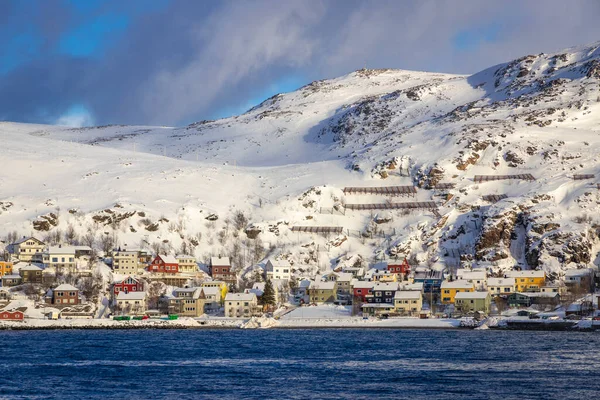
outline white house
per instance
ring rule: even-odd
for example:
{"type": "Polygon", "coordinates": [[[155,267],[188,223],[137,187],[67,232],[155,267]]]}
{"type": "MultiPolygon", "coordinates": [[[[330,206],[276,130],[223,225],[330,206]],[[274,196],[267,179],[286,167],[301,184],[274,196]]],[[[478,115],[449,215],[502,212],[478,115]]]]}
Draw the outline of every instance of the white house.
{"type": "Polygon", "coordinates": [[[218,310],[221,305],[221,288],[217,287],[212,287],[202,286],[202,292],[201,296],[205,301],[205,310],[210,311],[218,310]]]}
{"type": "Polygon", "coordinates": [[[119,292],[116,301],[118,310],[125,313],[141,314],[147,311],[146,292],[119,292]]]}
{"type": "Polygon", "coordinates": [[[269,259],[266,264],[266,275],[269,280],[277,279],[290,281],[291,277],[291,264],[286,260],[279,260],[269,259]]]}
{"type": "Polygon", "coordinates": [[[225,316],[230,317],[250,317],[258,311],[258,304],[256,295],[253,293],[228,293],[225,298],[225,316]]]}
{"type": "Polygon", "coordinates": [[[476,290],[487,290],[487,275],[485,270],[477,270],[463,269],[459,269],[457,272],[458,279],[465,280],[473,284],[476,290]]]}
{"type": "Polygon", "coordinates": [[[46,246],[45,243],[39,240],[34,237],[23,237],[22,239],[10,244],[8,247],[8,251],[12,254],[18,257],[19,260],[25,262],[37,261],[41,261],[41,255],[43,251],[46,246]]]}
{"type": "Polygon", "coordinates": [[[42,259],[43,263],[46,268],[53,268],[57,270],[66,269],[74,270],[76,267],[76,261],[75,257],[76,251],[75,247],[71,246],[65,246],[60,245],[56,246],[50,246],[43,251],[42,255],[42,259]]]}
{"type": "Polygon", "coordinates": [[[488,278],[487,283],[488,291],[491,296],[503,295],[507,295],[515,292],[515,278],[488,278]]]}

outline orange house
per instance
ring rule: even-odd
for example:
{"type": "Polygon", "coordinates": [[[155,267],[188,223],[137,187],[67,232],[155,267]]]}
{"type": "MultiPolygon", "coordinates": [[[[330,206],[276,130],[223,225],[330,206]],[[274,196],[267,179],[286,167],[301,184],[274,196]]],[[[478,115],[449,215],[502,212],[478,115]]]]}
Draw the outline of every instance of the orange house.
{"type": "Polygon", "coordinates": [[[11,275],[13,271],[13,263],[8,261],[0,261],[0,276],[9,275],[11,275]]]}

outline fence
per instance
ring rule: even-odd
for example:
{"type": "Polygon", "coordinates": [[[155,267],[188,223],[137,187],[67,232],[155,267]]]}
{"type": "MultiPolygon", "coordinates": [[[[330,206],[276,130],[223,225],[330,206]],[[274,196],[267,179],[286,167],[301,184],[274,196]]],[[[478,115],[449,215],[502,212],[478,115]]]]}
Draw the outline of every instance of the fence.
{"type": "Polygon", "coordinates": [[[495,203],[502,200],[507,198],[508,197],[506,194],[502,194],[500,195],[483,195],[482,197],[484,201],[495,203]]]}
{"type": "Polygon", "coordinates": [[[391,203],[383,203],[361,204],[345,204],[344,207],[350,210],[391,210],[395,209],[406,210],[437,210],[437,204],[432,201],[428,201],[424,202],[413,202],[391,203]]]}
{"type": "Polygon", "coordinates": [[[292,232],[316,233],[327,233],[325,234],[334,233],[339,234],[343,232],[343,227],[317,226],[293,226],[291,229],[292,232]]]}
{"type": "Polygon", "coordinates": [[[397,196],[410,196],[414,197],[417,192],[415,186],[388,186],[386,187],[345,187],[343,190],[345,194],[372,194],[376,195],[397,196]]]}
{"type": "Polygon", "coordinates": [[[474,181],[480,183],[491,181],[504,180],[521,180],[534,181],[537,179],[530,174],[519,174],[515,175],[474,175],[474,181]]]}
{"type": "Polygon", "coordinates": [[[435,189],[451,189],[455,188],[456,184],[454,183],[439,183],[435,185],[435,189]]]}
{"type": "Polygon", "coordinates": [[[594,179],[596,175],[592,174],[574,174],[573,176],[573,180],[581,180],[594,179]]]}

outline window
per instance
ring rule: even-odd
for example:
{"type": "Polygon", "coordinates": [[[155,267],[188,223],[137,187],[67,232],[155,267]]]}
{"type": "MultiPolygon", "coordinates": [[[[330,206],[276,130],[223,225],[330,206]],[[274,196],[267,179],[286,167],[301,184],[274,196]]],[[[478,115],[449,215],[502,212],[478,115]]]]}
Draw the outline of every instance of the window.
{"type": "Polygon", "coordinates": [[[53,257],[52,260],[53,263],[57,263],[58,262],[58,258],[57,257],[53,257]]]}
{"type": "Polygon", "coordinates": [[[248,302],[244,302],[244,306],[247,307],[249,306],[249,303],[248,302]]]}
{"type": "Polygon", "coordinates": [[[362,292],[362,290],[361,289],[357,289],[357,294],[361,294],[362,292]]]}
{"type": "Polygon", "coordinates": [[[387,296],[391,296],[392,294],[392,292],[388,291],[386,291],[385,294],[387,296]]]}
{"type": "Polygon", "coordinates": [[[444,294],[449,294],[450,292],[450,290],[444,290],[444,294]]]}

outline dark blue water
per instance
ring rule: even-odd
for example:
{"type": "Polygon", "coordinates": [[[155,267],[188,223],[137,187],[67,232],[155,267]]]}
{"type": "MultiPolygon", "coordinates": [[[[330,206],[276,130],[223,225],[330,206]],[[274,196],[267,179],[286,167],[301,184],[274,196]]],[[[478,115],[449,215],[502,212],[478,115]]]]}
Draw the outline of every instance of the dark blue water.
{"type": "Polygon", "coordinates": [[[0,399],[14,399],[104,399],[108,398],[139,399],[211,398],[228,399],[316,399],[327,398],[412,399],[416,398],[581,399],[595,398],[600,392],[600,333],[397,330],[153,330],[118,331],[99,330],[95,331],[0,331],[0,399]]]}

